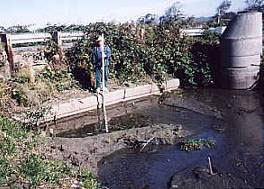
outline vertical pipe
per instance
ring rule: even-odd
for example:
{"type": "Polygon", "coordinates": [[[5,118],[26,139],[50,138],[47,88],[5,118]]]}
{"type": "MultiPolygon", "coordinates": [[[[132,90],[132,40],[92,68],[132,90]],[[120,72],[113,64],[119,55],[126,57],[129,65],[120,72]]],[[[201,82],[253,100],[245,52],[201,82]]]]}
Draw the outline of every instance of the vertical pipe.
{"type": "Polygon", "coordinates": [[[104,123],[107,134],[109,132],[108,125],[107,115],[106,111],[105,102],[105,93],[104,95],[105,91],[105,59],[104,44],[104,34],[102,34],[102,38],[103,44],[101,45],[102,59],[102,86],[103,84],[102,90],[103,88],[102,95],[102,103],[103,109],[104,119],[104,123]]]}

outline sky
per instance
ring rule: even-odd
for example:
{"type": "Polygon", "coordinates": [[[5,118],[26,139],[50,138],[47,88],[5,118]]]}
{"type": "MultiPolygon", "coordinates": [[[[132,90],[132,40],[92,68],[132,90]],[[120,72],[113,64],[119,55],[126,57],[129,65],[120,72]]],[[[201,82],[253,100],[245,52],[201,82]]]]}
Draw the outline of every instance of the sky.
{"type": "MultiPolygon", "coordinates": [[[[102,21],[109,21],[124,22],[130,20],[134,20],[148,13],[152,13],[162,15],[167,8],[173,4],[176,0],[100,0],[25,0],[1,0],[0,13],[0,25],[7,27],[14,25],[27,25],[29,24],[44,25],[48,23],[53,24],[87,24],[91,22],[102,21]]],[[[220,4],[222,0],[178,0],[181,4],[185,15],[192,16],[210,16],[216,13],[216,7],[220,4]]],[[[241,10],[244,6],[244,0],[232,0],[232,10],[236,11],[241,10]]]]}

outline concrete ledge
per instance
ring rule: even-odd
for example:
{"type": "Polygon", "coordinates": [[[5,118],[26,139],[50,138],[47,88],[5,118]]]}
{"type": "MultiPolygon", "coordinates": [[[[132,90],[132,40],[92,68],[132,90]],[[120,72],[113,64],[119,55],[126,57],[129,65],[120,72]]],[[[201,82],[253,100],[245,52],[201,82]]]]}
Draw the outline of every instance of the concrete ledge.
{"type": "Polygon", "coordinates": [[[179,86],[177,88],[180,86],[180,82],[179,79],[171,79],[173,80],[168,80],[166,83],[166,90],[168,91],[176,89],[175,88],[175,86],[179,86]]]}
{"type": "MultiPolygon", "coordinates": [[[[89,111],[97,108],[98,104],[98,102],[100,106],[102,102],[102,97],[103,96],[99,95],[98,96],[94,94],[95,95],[91,96],[81,99],[72,99],[67,102],[63,103],[53,104],[50,111],[49,115],[47,115],[43,121],[44,122],[60,119],[62,118],[71,116],[89,111]]],[[[118,103],[131,100],[148,96],[155,94],[159,94],[160,90],[157,85],[153,83],[154,84],[150,84],[136,87],[132,88],[127,88],[121,89],[105,94],[105,100],[106,106],[112,105],[118,103]]],[[[178,89],[178,88],[180,84],[179,79],[173,79],[164,83],[165,89],[167,91],[178,89]]]]}

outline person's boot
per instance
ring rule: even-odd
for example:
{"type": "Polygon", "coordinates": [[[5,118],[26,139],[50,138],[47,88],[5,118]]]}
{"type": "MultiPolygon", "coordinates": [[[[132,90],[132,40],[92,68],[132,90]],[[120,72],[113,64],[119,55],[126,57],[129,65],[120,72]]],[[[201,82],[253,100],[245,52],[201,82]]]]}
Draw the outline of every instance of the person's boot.
{"type": "Polygon", "coordinates": [[[96,91],[96,93],[100,93],[101,89],[99,88],[97,88],[96,91]]]}
{"type": "Polygon", "coordinates": [[[109,93],[109,92],[108,88],[105,88],[104,91],[105,93],[109,93]]]}

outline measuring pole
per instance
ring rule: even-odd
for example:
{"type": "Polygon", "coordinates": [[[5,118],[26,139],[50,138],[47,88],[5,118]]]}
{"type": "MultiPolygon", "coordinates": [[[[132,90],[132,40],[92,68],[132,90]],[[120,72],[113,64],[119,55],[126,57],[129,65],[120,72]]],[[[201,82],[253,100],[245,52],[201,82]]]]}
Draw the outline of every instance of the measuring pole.
{"type": "Polygon", "coordinates": [[[103,84],[102,90],[103,88],[102,95],[102,106],[104,118],[104,123],[107,134],[109,132],[108,125],[107,115],[106,111],[105,102],[105,58],[104,43],[104,34],[102,34],[102,38],[103,44],[101,45],[102,59],[102,86],[103,84]]]}

